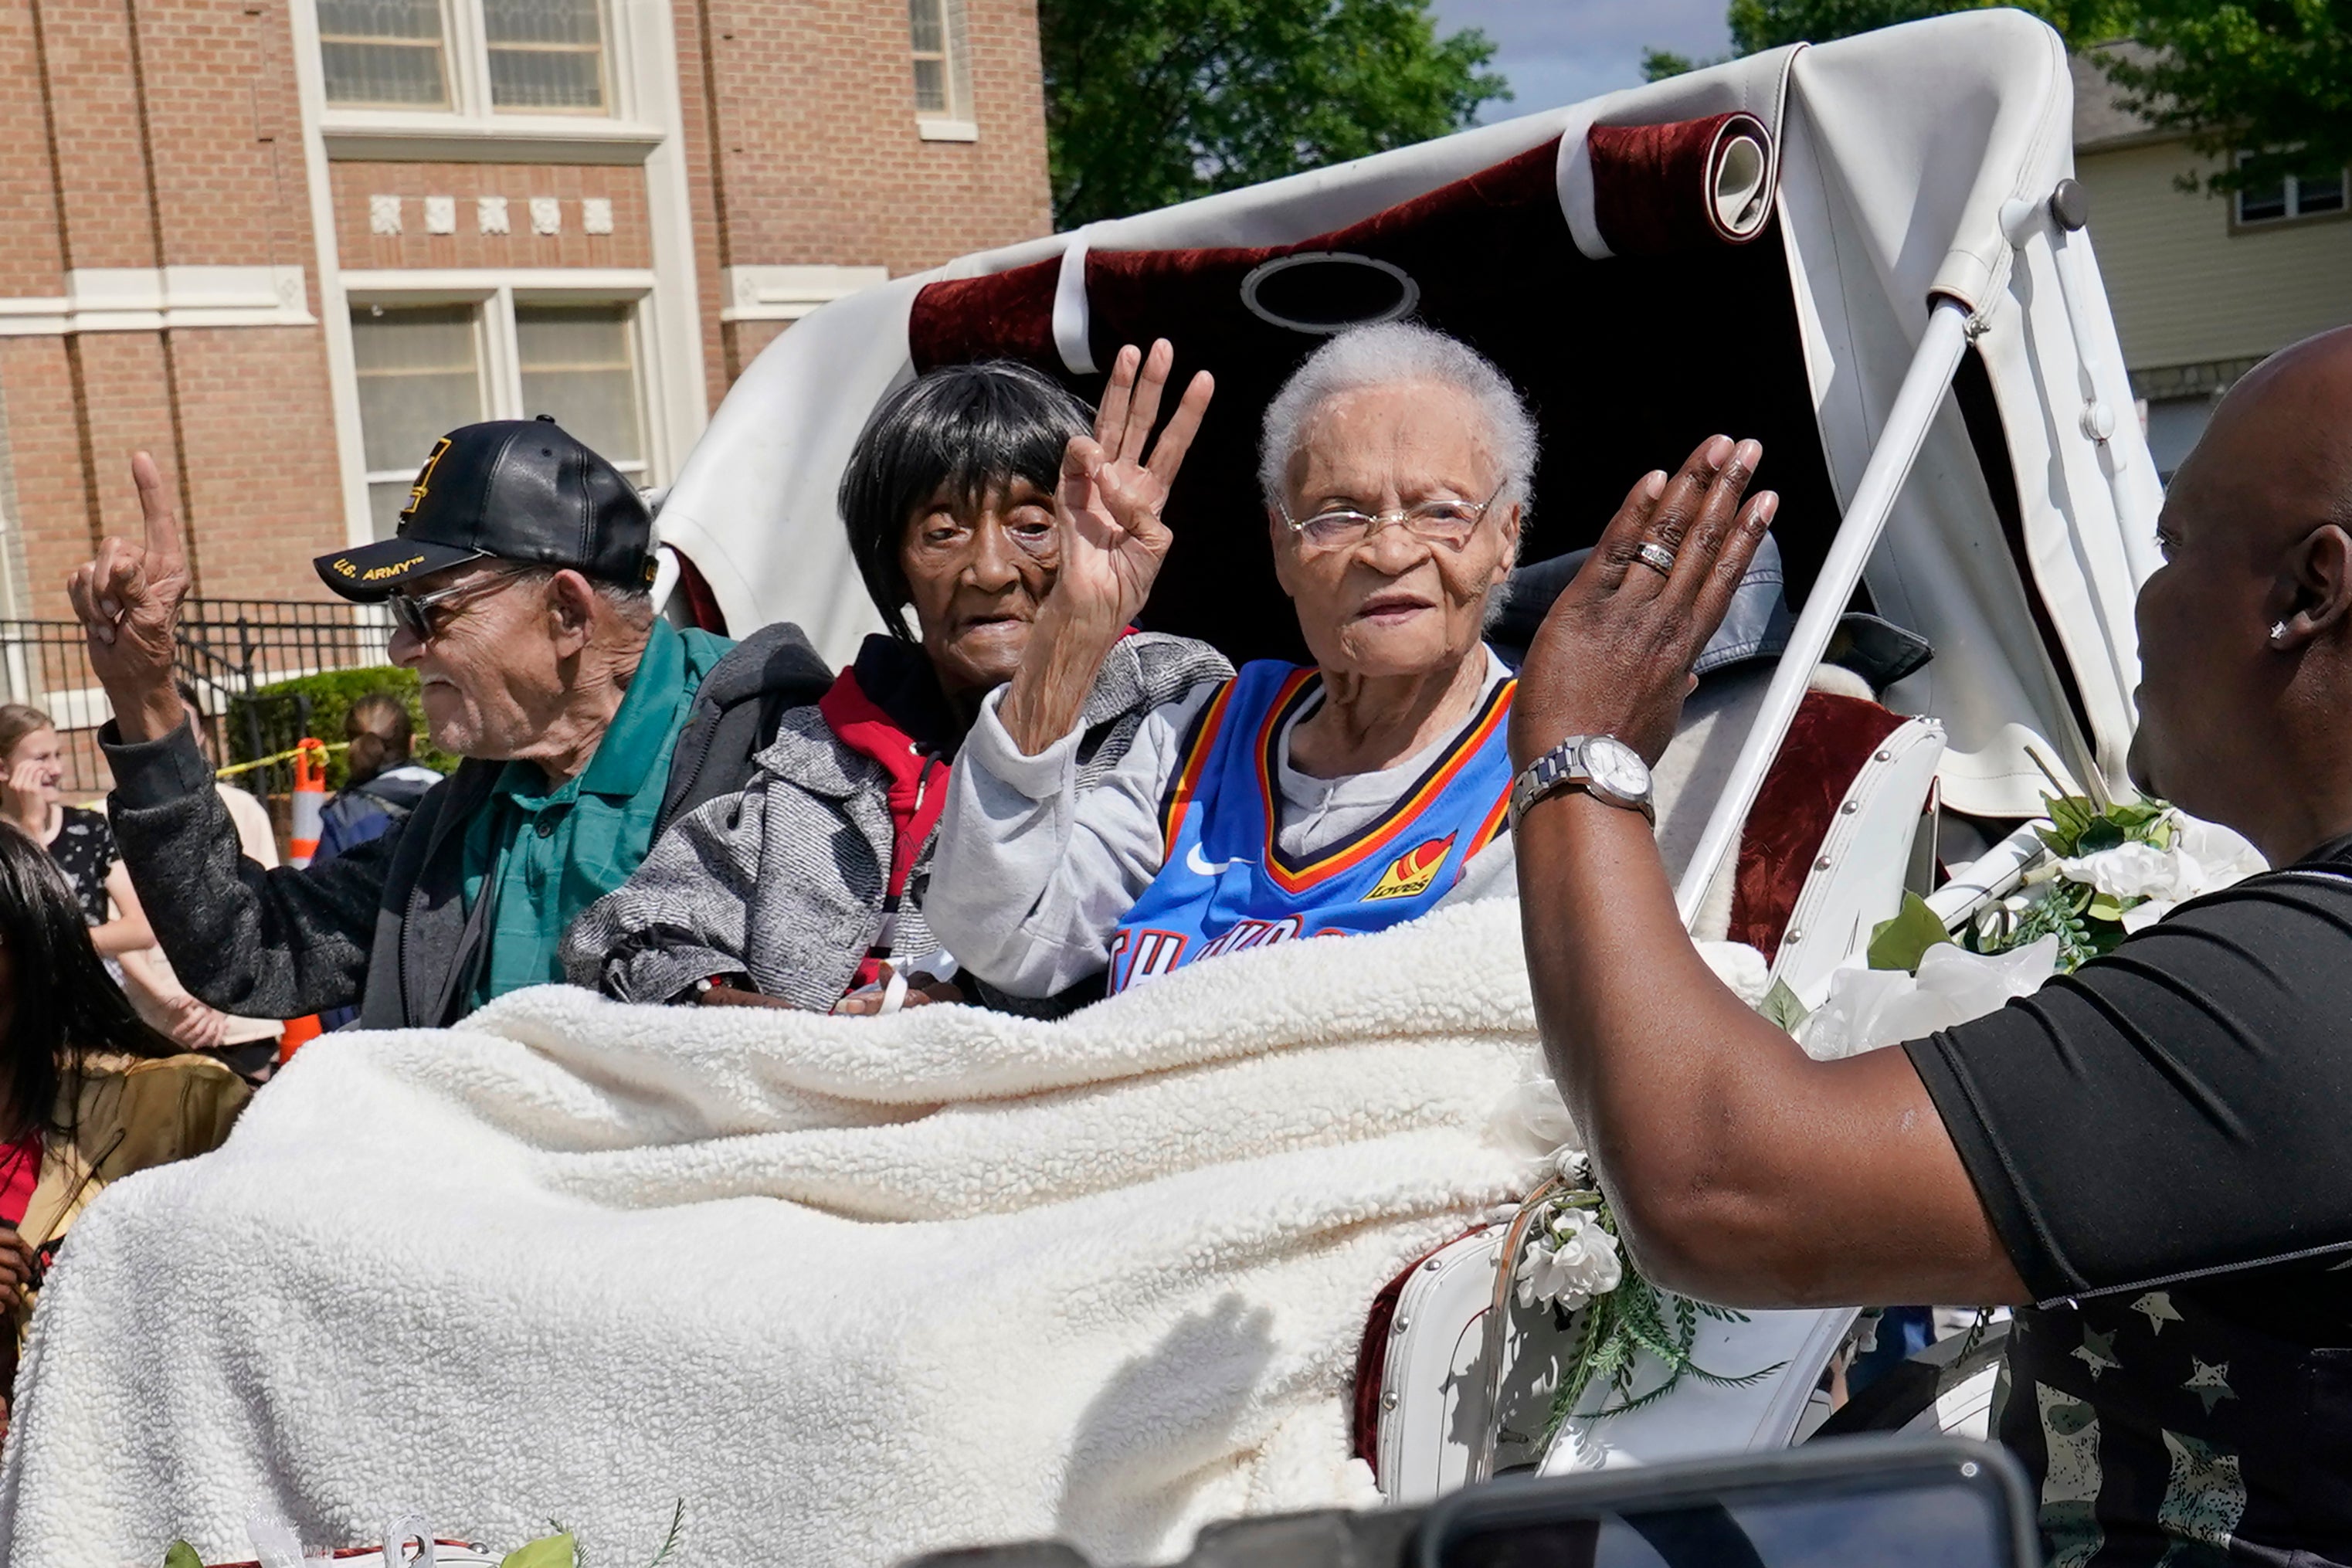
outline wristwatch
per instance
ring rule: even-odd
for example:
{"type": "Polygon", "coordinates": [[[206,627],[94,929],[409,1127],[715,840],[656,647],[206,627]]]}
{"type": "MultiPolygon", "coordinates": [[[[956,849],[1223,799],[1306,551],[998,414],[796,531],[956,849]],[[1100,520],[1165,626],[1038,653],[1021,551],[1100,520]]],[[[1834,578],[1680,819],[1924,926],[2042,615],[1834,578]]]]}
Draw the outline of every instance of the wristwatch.
{"type": "Polygon", "coordinates": [[[1567,789],[1580,789],[1603,803],[1639,812],[1654,826],[1651,773],[1646,763],[1631,746],[1612,735],[1569,736],[1519,773],[1511,785],[1508,817],[1515,832],[1525,813],[1540,800],[1567,789]]]}

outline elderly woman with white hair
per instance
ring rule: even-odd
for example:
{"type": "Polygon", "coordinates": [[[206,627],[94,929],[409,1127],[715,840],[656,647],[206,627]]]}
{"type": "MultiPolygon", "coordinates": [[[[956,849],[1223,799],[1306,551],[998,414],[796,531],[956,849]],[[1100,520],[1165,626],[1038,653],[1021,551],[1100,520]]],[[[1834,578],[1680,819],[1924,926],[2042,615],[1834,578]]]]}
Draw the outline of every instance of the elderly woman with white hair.
{"type": "MultiPolygon", "coordinates": [[[[1054,995],[1098,976],[1112,993],[1206,957],[1297,937],[1366,933],[1412,919],[1441,902],[1515,892],[1504,805],[1512,774],[1505,740],[1513,681],[1483,639],[1490,601],[1514,565],[1537,454],[1534,424],[1504,374],[1469,347],[1424,327],[1390,322],[1340,333],[1302,363],[1265,411],[1261,472],[1276,574],[1295,607],[1312,665],[1253,662],[1230,679],[1203,681],[1147,716],[1123,762],[1087,790],[1077,788],[1078,706],[1097,669],[1141,607],[1171,541],[1159,511],[1210,393],[1198,376],[1149,462],[1141,456],[1172,353],[1156,344],[1127,408],[1105,407],[1095,438],[1072,441],[1056,498],[1064,566],[1012,682],[986,700],[950,786],[927,905],[934,931],[967,970],[1015,998],[1054,995]]],[[[1113,384],[1135,374],[1127,350],[1113,384]]]]}

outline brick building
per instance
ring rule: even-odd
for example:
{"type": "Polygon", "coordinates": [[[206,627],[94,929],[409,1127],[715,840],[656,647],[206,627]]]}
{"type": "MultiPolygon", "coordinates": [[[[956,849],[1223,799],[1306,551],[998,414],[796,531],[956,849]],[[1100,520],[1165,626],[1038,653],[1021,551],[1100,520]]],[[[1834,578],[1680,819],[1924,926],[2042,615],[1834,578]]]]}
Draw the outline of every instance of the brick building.
{"type": "Polygon", "coordinates": [[[127,454],[149,447],[178,486],[200,595],[318,599],[310,555],[384,532],[433,435],[466,420],[550,411],[649,485],[667,482],[733,376],[793,318],[860,284],[1046,231],[1050,226],[1034,0],[5,0],[0,5],[0,617],[64,617],[63,576],[102,533],[136,528],[127,454]]]}

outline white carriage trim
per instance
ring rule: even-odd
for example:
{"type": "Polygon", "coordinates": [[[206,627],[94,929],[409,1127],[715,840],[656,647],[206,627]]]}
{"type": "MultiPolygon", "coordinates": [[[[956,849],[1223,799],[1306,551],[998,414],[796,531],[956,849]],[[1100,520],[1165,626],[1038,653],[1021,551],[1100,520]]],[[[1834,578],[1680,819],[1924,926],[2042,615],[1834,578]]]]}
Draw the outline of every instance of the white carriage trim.
{"type": "Polygon", "coordinates": [[[1768,689],[1764,704],[1677,890],[1677,906],[1686,926],[1695,919],[1717,868],[1729,854],[1804,694],[1811,670],[1820,662],[1867,564],[1966,349],[1969,307],[1957,299],[1939,298],[1935,306],[1885,426],[1768,689]]]}

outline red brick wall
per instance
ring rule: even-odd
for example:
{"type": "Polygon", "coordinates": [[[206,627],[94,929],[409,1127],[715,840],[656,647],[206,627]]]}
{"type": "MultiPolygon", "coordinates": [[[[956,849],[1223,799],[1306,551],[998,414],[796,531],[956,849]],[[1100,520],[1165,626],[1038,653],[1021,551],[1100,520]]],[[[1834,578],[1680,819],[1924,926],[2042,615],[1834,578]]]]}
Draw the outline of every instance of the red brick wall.
{"type": "MultiPolygon", "coordinates": [[[[709,402],[782,326],[774,322],[720,323],[719,268],[736,265],[882,265],[900,274],[1049,229],[1034,0],[967,0],[976,143],[923,142],[916,132],[906,7],[898,0],[673,0],[709,402]]],[[[1,7],[0,297],[57,298],[68,269],[182,265],[301,266],[313,315],[320,310],[288,5],[286,0],[12,0],[1,7]]],[[[25,613],[63,616],[62,578],[103,532],[134,530],[139,519],[125,464],[132,448],[152,449],[182,500],[200,592],[217,596],[324,596],[306,561],[343,538],[341,490],[322,326],[184,329],[0,338],[0,397],[27,563],[25,613]]],[[[344,268],[651,267],[646,172],[635,165],[338,163],[330,192],[344,268]],[[366,198],[383,193],[406,197],[398,237],[371,234],[366,198]],[[474,196],[509,196],[509,236],[479,235],[474,196]],[[532,235],[527,198],[539,194],[563,202],[561,235],[532,235]],[[457,197],[456,233],[428,236],[421,197],[457,197]],[[586,236],[579,202],[589,195],[614,201],[614,234],[586,236]]]]}
{"type": "Polygon", "coordinates": [[[47,151],[49,124],[43,108],[41,57],[36,44],[34,12],[28,3],[17,3],[0,8],[0,82],[10,83],[10,90],[0,92],[0,294],[39,297],[58,295],[63,288],[53,170],[47,151]]]}
{"type": "Polygon", "coordinates": [[[966,0],[977,142],[922,142],[916,128],[907,8],[889,0],[807,0],[787,6],[762,0],[675,0],[698,226],[698,253],[713,401],[776,330],[772,323],[740,323],[718,331],[719,268],[730,266],[802,264],[886,265],[895,276],[929,268],[959,255],[1051,232],[1034,0],[966,0]]]}
{"type": "MultiPolygon", "coordinates": [[[[52,297],[63,292],[65,268],[301,265],[319,304],[284,0],[38,0],[0,13],[0,70],[16,90],[0,98],[0,291],[52,297]]],[[[290,327],[108,331],[0,340],[0,375],[27,569],[23,610],[43,619],[67,615],[61,579],[104,532],[135,531],[140,520],[126,460],[137,447],[152,449],[180,495],[199,593],[242,596],[324,596],[300,557],[341,541],[342,507],[321,331],[290,327]]]]}
{"type": "Polygon", "coordinates": [[[342,268],[576,267],[644,268],[652,266],[644,168],[635,166],[340,162],[331,165],[338,255],[342,268]],[[401,195],[403,226],[398,237],[373,235],[368,199],[376,195],[401,195]],[[428,235],[422,198],[429,195],[456,198],[456,233],[444,236],[428,235]],[[486,236],[479,231],[477,197],[507,196],[509,234],[486,236]],[[533,233],[529,204],[530,196],[555,196],[560,202],[561,231],[551,237],[533,233]],[[583,229],[582,198],[608,198],[613,204],[613,234],[591,237],[583,229]]]}

